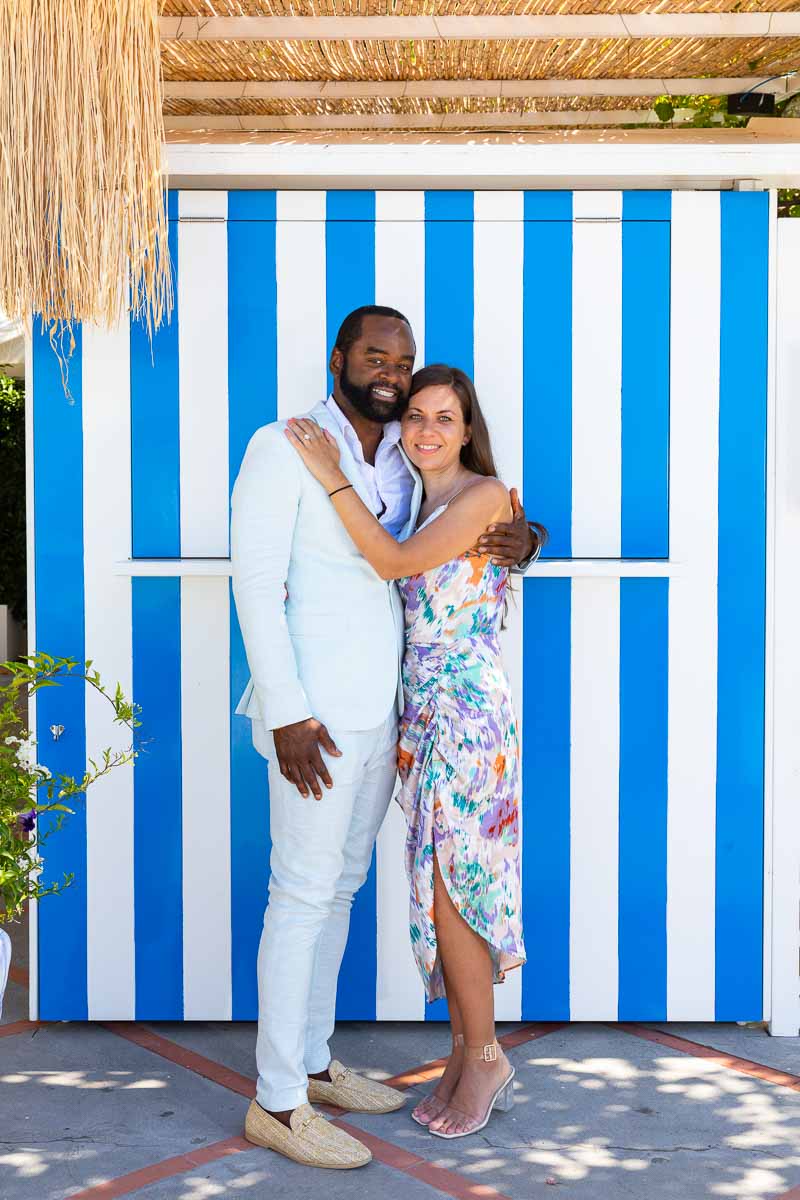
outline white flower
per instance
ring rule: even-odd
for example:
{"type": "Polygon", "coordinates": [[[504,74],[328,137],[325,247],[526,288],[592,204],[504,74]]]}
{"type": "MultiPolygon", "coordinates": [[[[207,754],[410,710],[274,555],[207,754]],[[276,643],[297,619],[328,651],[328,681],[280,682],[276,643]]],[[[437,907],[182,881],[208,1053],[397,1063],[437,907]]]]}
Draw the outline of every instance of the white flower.
{"type": "Polygon", "coordinates": [[[33,772],[36,768],[36,758],[35,743],[33,739],[29,738],[19,742],[16,756],[19,763],[26,771],[33,772]]]}
{"type": "Polygon", "coordinates": [[[20,745],[20,739],[14,736],[8,736],[5,740],[5,745],[20,745]]]}

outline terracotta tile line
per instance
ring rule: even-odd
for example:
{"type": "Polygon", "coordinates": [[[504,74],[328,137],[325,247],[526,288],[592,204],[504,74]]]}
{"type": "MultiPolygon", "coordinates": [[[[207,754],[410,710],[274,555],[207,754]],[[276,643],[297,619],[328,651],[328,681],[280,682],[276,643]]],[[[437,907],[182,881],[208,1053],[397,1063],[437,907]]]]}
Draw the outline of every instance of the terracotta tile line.
{"type": "Polygon", "coordinates": [[[426,1183],[454,1200],[512,1200],[487,1184],[474,1183],[460,1174],[438,1166],[425,1159],[346,1122],[336,1117],[333,1122],[370,1149],[376,1161],[426,1183]]]}
{"type": "Polygon", "coordinates": [[[72,1194],[69,1200],[109,1200],[128,1195],[142,1188],[219,1160],[227,1156],[253,1148],[243,1137],[232,1137],[192,1151],[152,1164],[106,1182],[72,1194]]]}
{"type": "Polygon", "coordinates": [[[774,1198],[774,1200],[800,1200],[800,1186],[798,1186],[774,1198]]]}
{"type": "Polygon", "coordinates": [[[21,1020],[19,1021],[10,1023],[6,1025],[0,1025],[0,1038],[16,1035],[40,1028],[45,1023],[36,1021],[21,1020]]]}
{"type": "Polygon", "coordinates": [[[747,1059],[659,1030],[650,1029],[634,1023],[621,1023],[609,1024],[609,1028],[619,1030],[695,1057],[709,1059],[730,1070],[758,1078],[774,1085],[800,1091],[800,1076],[781,1071],[747,1059]]]}
{"type": "MultiPolygon", "coordinates": [[[[425,1182],[453,1200],[511,1200],[487,1184],[474,1183],[465,1177],[440,1167],[385,1140],[349,1124],[340,1117],[333,1115],[333,1122],[371,1149],[374,1159],[384,1165],[425,1182]]],[[[254,1097],[256,1088],[254,1080],[184,1047],[139,1024],[131,1022],[106,1022],[101,1025],[110,1032],[249,1099],[254,1097]]],[[[506,1036],[517,1038],[517,1044],[542,1036],[551,1029],[535,1026],[521,1039],[522,1030],[506,1036]]],[[[136,1189],[133,1184],[124,1192],[94,1192],[90,1190],[79,1195],[99,1200],[125,1194],[136,1189]]],[[[329,1106],[319,1106],[332,1115],[339,1111],[329,1106]]],[[[177,1167],[170,1172],[177,1175],[190,1167],[177,1167]]],[[[178,1162],[187,1156],[180,1156],[171,1162],[178,1162]]],[[[155,1164],[154,1170],[164,1164],[155,1164]]],[[[70,1200],[80,1200],[77,1195],[70,1200]]]]}
{"type": "Polygon", "coordinates": [[[249,1099],[255,1098],[256,1084],[254,1080],[156,1033],[147,1027],[133,1022],[104,1022],[103,1028],[153,1053],[249,1099]]]}
{"type": "MultiPolygon", "coordinates": [[[[441,1058],[417,1066],[389,1079],[381,1081],[387,1085],[402,1090],[420,1084],[428,1083],[440,1077],[446,1065],[446,1058],[441,1058]]],[[[530,1024],[502,1036],[497,1040],[506,1049],[511,1049],[556,1031],[564,1026],[565,1023],[540,1023],[530,1024]]]]}

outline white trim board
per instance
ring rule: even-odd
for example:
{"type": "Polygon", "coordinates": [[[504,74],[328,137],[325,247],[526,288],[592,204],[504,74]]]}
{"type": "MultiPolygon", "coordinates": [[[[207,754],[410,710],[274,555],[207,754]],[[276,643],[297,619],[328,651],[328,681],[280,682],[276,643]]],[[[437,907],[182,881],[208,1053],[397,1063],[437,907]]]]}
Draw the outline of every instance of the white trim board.
{"type": "MultiPolygon", "coordinates": [[[[610,126],[633,124],[663,125],[653,109],[641,107],[629,109],[603,109],[529,112],[525,113],[502,112],[405,114],[401,113],[296,114],[274,115],[246,114],[216,114],[164,115],[165,131],[190,130],[328,130],[353,129],[406,130],[431,129],[438,130],[488,128],[516,128],[610,126]]],[[[676,124],[690,120],[694,110],[685,108],[676,118],[676,124]]]]}
{"type": "Polygon", "coordinates": [[[219,100],[223,99],[380,98],[495,96],[502,97],[627,96],[690,95],[694,94],[719,95],[741,92],[757,87],[760,92],[783,96],[798,86],[785,77],[764,82],[762,76],[707,78],[539,79],[448,80],[433,79],[390,81],[294,80],[168,81],[163,86],[164,98],[171,99],[219,100]]]}
{"type": "Polygon", "coordinates": [[[261,145],[168,143],[165,147],[165,162],[171,188],[239,188],[314,189],[360,187],[417,189],[434,187],[497,188],[605,188],[644,187],[728,189],[736,179],[756,180],[764,187],[800,187],[800,143],[741,142],[717,143],[707,140],[682,144],[661,142],[601,143],[544,142],[535,140],[510,144],[476,144],[474,140],[452,144],[389,142],[379,144],[293,141],[287,136],[261,145]]]}
{"type": "MultiPolygon", "coordinates": [[[[35,540],[34,438],[33,389],[33,320],[25,333],[25,442],[26,464],[26,541],[27,575],[27,655],[36,654],[35,540]]],[[[39,1017],[38,903],[33,898],[28,904],[29,981],[28,988],[29,1020],[36,1021],[39,1017]]],[[[28,696],[28,713],[27,722],[29,731],[36,731],[36,692],[28,696]]]]}
{"type": "MultiPolygon", "coordinates": [[[[526,574],[539,577],[556,578],[679,578],[684,572],[683,564],[667,560],[570,559],[538,561],[529,567],[526,574]]],[[[113,574],[122,576],[175,578],[180,577],[215,577],[232,575],[230,558],[214,558],[152,559],[128,559],[114,563],[113,574]]]]}
{"type": "Polygon", "coordinates": [[[448,38],[464,40],[617,38],[622,39],[667,38],[749,38],[800,36],[800,13],[789,12],[703,14],[694,13],[553,15],[549,16],[385,16],[161,17],[159,26],[162,40],[204,41],[209,40],[419,40],[448,38]]]}

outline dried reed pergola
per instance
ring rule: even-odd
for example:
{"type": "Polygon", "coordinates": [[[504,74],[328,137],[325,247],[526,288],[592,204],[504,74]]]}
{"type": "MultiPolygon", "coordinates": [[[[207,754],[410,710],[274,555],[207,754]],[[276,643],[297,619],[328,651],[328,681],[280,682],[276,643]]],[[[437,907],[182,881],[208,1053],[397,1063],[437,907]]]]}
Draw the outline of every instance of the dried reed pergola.
{"type": "MultiPolygon", "coordinates": [[[[495,116],[502,129],[536,128],[536,114],[542,114],[542,125],[591,123],[596,126],[651,120],[654,98],[661,93],[700,94],[742,91],[769,77],[800,69],[800,2],[794,0],[483,0],[164,0],[161,10],[166,130],[285,129],[365,128],[406,129],[432,127],[440,118],[447,127],[486,128],[495,116]],[[529,36],[518,21],[512,37],[503,37],[501,18],[557,18],[554,36],[529,36]],[[446,36],[406,36],[411,19],[445,18],[446,36]],[[256,18],[285,19],[277,37],[260,37],[256,18]],[[603,16],[619,23],[619,30],[592,37],[592,22],[603,16]],[[659,18],[650,36],[627,35],[641,17],[659,18]],[[686,28],[697,17],[716,18],[697,37],[686,28]],[[758,21],[764,12],[787,15],[788,37],[778,19],[758,21]],[[376,19],[383,18],[380,38],[370,36],[376,19]],[[459,23],[472,26],[463,38],[457,36],[459,23]],[[291,37],[295,24],[304,36],[291,37]],[[484,24],[491,36],[480,37],[484,24]]],[[[783,95],[792,89],[785,77],[765,87],[783,95]]]]}

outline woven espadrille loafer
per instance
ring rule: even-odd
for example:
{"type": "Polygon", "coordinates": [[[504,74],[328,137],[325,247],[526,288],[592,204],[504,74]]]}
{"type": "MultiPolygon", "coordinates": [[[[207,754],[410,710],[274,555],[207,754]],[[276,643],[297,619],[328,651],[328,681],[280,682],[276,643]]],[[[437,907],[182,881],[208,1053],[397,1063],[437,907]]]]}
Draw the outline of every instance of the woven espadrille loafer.
{"type": "Polygon", "coordinates": [[[396,1111],[405,1105],[406,1097],[402,1092],[354,1073],[334,1059],[328,1069],[332,1082],[308,1078],[308,1096],[311,1103],[329,1104],[347,1111],[380,1114],[396,1111]]]}
{"type": "Polygon", "coordinates": [[[308,1166],[332,1169],[351,1169],[367,1165],[373,1159],[370,1151],[360,1142],[332,1124],[307,1104],[299,1106],[290,1116],[291,1129],[270,1115],[253,1100],[248,1110],[245,1127],[245,1138],[252,1143],[275,1151],[296,1162],[308,1166]]]}

